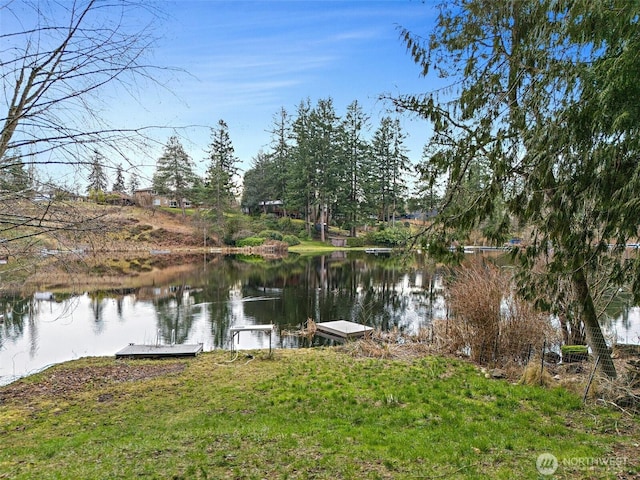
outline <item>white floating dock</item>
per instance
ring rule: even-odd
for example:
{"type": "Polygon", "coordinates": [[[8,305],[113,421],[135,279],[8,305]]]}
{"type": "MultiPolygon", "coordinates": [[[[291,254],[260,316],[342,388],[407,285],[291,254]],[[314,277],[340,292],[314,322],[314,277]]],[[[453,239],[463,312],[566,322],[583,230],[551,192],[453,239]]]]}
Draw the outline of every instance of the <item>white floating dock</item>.
{"type": "Polygon", "coordinates": [[[203,351],[203,344],[197,344],[165,345],[139,345],[131,344],[114,354],[118,358],[150,358],[195,356],[203,351]]]}
{"type": "Polygon", "coordinates": [[[373,331],[373,328],[371,327],[353,322],[342,320],[334,321],[317,323],[316,326],[318,331],[332,336],[344,339],[355,338],[363,336],[373,331]]]}
{"type": "Polygon", "coordinates": [[[391,248],[375,247],[377,248],[369,248],[365,249],[365,253],[369,254],[378,255],[390,255],[393,251],[393,249],[391,248]]]}

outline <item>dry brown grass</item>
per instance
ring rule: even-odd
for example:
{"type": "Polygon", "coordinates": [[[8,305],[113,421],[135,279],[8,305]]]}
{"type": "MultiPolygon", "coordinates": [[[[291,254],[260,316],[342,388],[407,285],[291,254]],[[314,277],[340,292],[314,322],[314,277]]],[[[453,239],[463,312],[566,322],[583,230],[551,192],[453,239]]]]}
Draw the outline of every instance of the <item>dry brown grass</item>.
{"type": "Polygon", "coordinates": [[[640,385],[637,375],[636,364],[639,360],[628,362],[616,360],[616,370],[620,373],[616,379],[607,378],[598,371],[593,361],[588,361],[558,365],[545,363],[543,367],[539,356],[535,356],[521,371],[519,383],[530,385],[542,385],[546,387],[561,387],[589,401],[602,403],[618,409],[631,416],[640,414],[640,385]]]}
{"type": "Polygon", "coordinates": [[[311,346],[315,335],[317,331],[317,327],[316,323],[312,318],[308,318],[306,322],[306,326],[298,330],[293,331],[289,330],[285,330],[281,331],[281,335],[286,336],[298,337],[306,339],[308,345],[311,346]]]}
{"type": "Polygon", "coordinates": [[[361,338],[357,340],[346,343],[340,348],[351,356],[384,359],[407,359],[416,358],[436,353],[436,349],[431,341],[431,329],[420,329],[416,334],[406,334],[395,328],[389,331],[376,330],[366,337],[361,338]]]}
{"type": "Polygon", "coordinates": [[[543,385],[549,387],[558,383],[553,378],[546,368],[543,368],[539,358],[533,358],[522,371],[519,383],[526,385],[543,385]]]}
{"type": "Polygon", "coordinates": [[[640,356],[630,359],[620,359],[616,360],[616,368],[619,376],[615,379],[611,379],[603,377],[598,378],[598,386],[599,400],[610,405],[614,405],[627,413],[631,414],[640,415],[640,356]]]}
{"type": "Polygon", "coordinates": [[[506,365],[513,362],[521,365],[527,362],[532,352],[540,351],[544,343],[549,347],[559,341],[558,332],[552,325],[548,314],[534,310],[532,305],[516,296],[513,291],[511,273],[483,260],[477,260],[464,265],[454,271],[454,280],[450,283],[448,291],[448,303],[451,309],[452,315],[448,320],[433,321],[434,339],[439,348],[450,353],[462,353],[467,355],[474,361],[481,364],[506,365]]]}

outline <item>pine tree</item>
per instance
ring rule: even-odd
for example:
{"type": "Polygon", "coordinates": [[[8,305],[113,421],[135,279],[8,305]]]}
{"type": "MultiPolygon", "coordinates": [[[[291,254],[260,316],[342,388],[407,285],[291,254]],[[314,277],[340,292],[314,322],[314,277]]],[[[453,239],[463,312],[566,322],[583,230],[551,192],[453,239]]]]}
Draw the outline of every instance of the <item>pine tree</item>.
{"type": "Polygon", "coordinates": [[[134,195],[136,190],[138,190],[139,186],[139,181],[138,177],[135,172],[132,172],[129,177],[128,185],[127,190],[132,197],[134,195]]]}
{"type": "Polygon", "coordinates": [[[415,211],[419,211],[424,214],[433,215],[441,201],[440,193],[444,187],[442,179],[437,178],[432,175],[431,168],[429,161],[429,145],[427,144],[423,149],[421,161],[416,166],[416,172],[418,176],[417,180],[414,186],[415,197],[411,199],[411,203],[410,210],[415,211]]]}
{"type": "Polygon", "coordinates": [[[125,191],[125,181],[122,168],[122,164],[118,164],[116,168],[116,178],[114,182],[112,187],[112,191],[124,193],[125,191]]]}
{"type": "Polygon", "coordinates": [[[16,149],[12,154],[0,159],[0,193],[10,192],[14,194],[23,195],[32,187],[29,174],[25,168],[19,149],[16,149]]]}
{"type": "Polygon", "coordinates": [[[407,154],[407,149],[404,143],[407,136],[402,130],[400,121],[397,117],[392,124],[392,136],[391,155],[389,169],[389,188],[391,205],[392,221],[395,222],[397,213],[404,211],[404,204],[408,191],[406,179],[408,173],[412,171],[412,166],[407,154]]]}
{"type": "Polygon", "coordinates": [[[221,119],[218,123],[218,127],[211,130],[211,141],[207,155],[209,163],[205,179],[205,188],[209,198],[209,202],[214,208],[216,220],[220,222],[224,211],[229,209],[233,204],[237,191],[237,186],[235,180],[238,170],[237,165],[239,160],[235,155],[235,151],[230,136],[228,127],[225,121],[221,119]]]}
{"type": "Polygon", "coordinates": [[[252,167],[245,172],[243,183],[243,191],[241,203],[242,207],[252,213],[259,212],[261,203],[270,200],[279,199],[278,194],[279,186],[273,179],[278,177],[277,171],[279,170],[277,163],[273,156],[260,151],[252,161],[252,167]]]}
{"type": "Polygon", "coordinates": [[[88,184],[86,190],[88,194],[97,194],[105,192],[107,189],[107,177],[104,171],[103,165],[104,165],[106,161],[99,151],[95,150],[90,165],[91,169],[88,178],[88,184]]]}
{"type": "Polygon", "coordinates": [[[164,148],[162,156],[158,159],[157,164],[156,171],[153,176],[153,186],[156,191],[161,194],[173,196],[180,205],[182,209],[183,216],[186,216],[185,203],[190,196],[196,177],[193,162],[176,136],[171,136],[164,148]]]}
{"type": "Polygon", "coordinates": [[[332,98],[318,100],[316,107],[312,110],[309,117],[311,134],[310,151],[311,168],[313,172],[314,186],[316,194],[314,206],[317,221],[320,225],[321,241],[325,241],[325,225],[329,224],[337,198],[340,179],[344,177],[343,167],[344,163],[340,162],[339,143],[341,136],[339,119],[335,112],[332,98]]]}
{"type": "Polygon", "coordinates": [[[405,175],[411,168],[404,144],[405,136],[401,128],[399,120],[387,116],[381,119],[380,125],[374,134],[372,142],[369,175],[367,182],[366,195],[369,206],[374,208],[380,220],[385,221],[394,220],[397,209],[403,204],[407,188],[405,175]]]}
{"type": "Polygon", "coordinates": [[[310,122],[310,115],[311,111],[310,100],[306,99],[299,104],[296,111],[296,117],[292,125],[292,135],[294,142],[292,151],[290,167],[287,172],[287,186],[285,203],[292,209],[304,212],[308,234],[311,235],[311,209],[316,197],[315,182],[315,172],[312,168],[311,155],[312,132],[310,122]]]}
{"type": "MultiPolygon", "coordinates": [[[[290,144],[292,137],[292,131],[291,120],[287,111],[282,107],[279,112],[274,116],[273,126],[270,132],[272,136],[271,145],[271,150],[269,157],[274,168],[271,170],[272,176],[268,177],[275,187],[272,200],[280,200],[284,202],[286,197],[288,174],[292,160],[292,147],[290,144]]],[[[283,208],[286,216],[287,206],[286,203],[283,208]]]]}
{"type": "Polygon", "coordinates": [[[364,199],[364,183],[370,146],[368,142],[364,137],[370,128],[369,117],[364,112],[358,101],[354,101],[347,108],[347,113],[342,125],[342,135],[341,144],[342,152],[341,156],[344,160],[344,180],[341,184],[338,203],[341,212],[347,216],[347,224],[350,230],[350,235],[355,236],[356,226],[360,221],[363,215],[362,206],[364,199]]]}

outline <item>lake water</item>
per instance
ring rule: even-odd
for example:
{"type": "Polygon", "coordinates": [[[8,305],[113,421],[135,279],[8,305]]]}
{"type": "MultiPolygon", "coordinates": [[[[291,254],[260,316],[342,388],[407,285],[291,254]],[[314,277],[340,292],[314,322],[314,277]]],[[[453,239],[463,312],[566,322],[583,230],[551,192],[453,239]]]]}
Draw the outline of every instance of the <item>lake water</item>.
{"type": "MultiPolygon", "coordinates": [[[[159,273],[157,283],[153,278],[148,286],[128,290],[82,292],[74,295],[39,292],[28,298],[8,297],[0,299],[0,313],[5,314],[0,326],[0,385],[58,363],[86,356],[111,356],[129,344],[183,343],[202,343],[205,351],[229,348],[229,328],[235,325],[276,324],[276,332],[271,340],[276,348],[297,348],[301,338],[281,333],[300,329],[309,317],[317,322],[345,319],[387,331],[395,327],[409,333],[429,324],[432,318],[443,318],[446,314],[441,275],[420,257],[408,264],[405,260],[355,253],[336,252],[328,256],[305,257],[291,255],[284,259],[264,260],[253,257],[229,256],[199,257],[189,269],[184,269],[168,283],[160,282],[167,276],[159,273]]],[[[638,343],[640,336],[640,309],[631,308],[618,315],[605,326],[624,343],[638,343]]],[[[268,337],[259,332],[242,332],[237,349],[269,348],[268,337]]]]}

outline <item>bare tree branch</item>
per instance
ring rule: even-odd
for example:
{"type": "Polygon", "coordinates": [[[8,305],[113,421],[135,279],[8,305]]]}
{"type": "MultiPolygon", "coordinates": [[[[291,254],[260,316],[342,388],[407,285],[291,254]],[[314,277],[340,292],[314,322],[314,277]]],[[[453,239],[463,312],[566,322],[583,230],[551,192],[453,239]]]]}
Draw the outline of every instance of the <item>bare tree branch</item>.
{"type": "Polygon", "coordinates": [[[0,35],[0,246],[2,255],[35,257],[45,243],[39,240],[46,237],[51,245],[82,241],[81,236],[104,229],[103,214],[81,211],[71,202],[61,201],[59,197],[69,194],[57,182],[39,180],[36,166],[83,167],[90,164],[93,152],[99,149],[108,163],[114,166],[120,163],[136,168],[131,154],[144,155],[149,146],[157,144],[150,132],[161,127],[150,125],[134,126],[110,122],[105,114],[110,99],[116,96],[121,103],[124,98],[139,104],[142,91],[153,85],[169,93],[165,76],[178,70],[155,65],[149,61],[149,54],[156,40],[155,27],[162,13],[146,0],[71,0],[44,2],[37,0],[0,2],[3,25],[0,35]]]}

